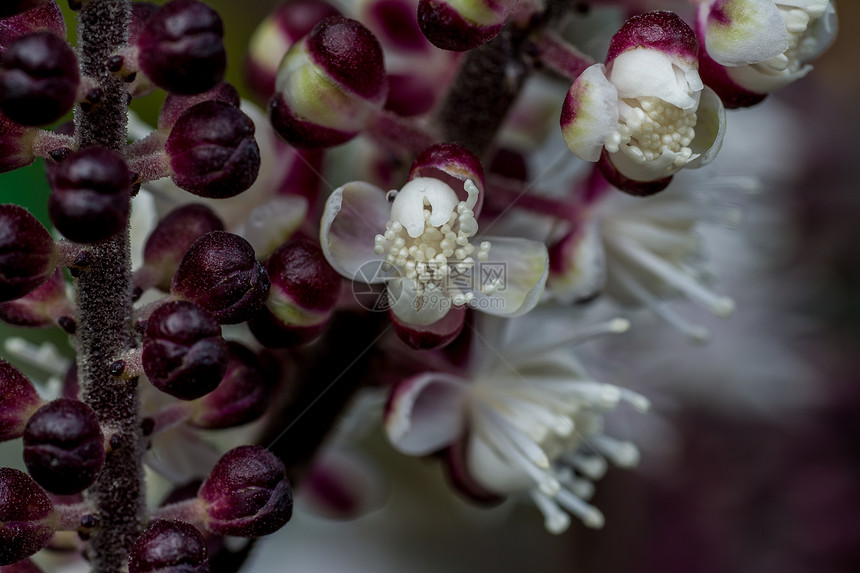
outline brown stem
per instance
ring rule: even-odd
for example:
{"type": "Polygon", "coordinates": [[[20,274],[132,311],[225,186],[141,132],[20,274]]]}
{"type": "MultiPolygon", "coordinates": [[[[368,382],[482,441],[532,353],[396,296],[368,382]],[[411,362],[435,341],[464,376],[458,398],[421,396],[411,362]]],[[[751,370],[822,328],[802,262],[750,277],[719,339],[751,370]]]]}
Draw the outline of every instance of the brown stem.
{"type": "MultiPolygon", "coordinates": [[[[110,365],[122,354],[136,345],[135,335],[131,327],[130,262],[128,230],[92,247],[92,263],[79,271],[76,287],[79,316],[78,335],[78,370],[84,401],[93,408],[101,424],[115,436],[112,449],[97,481],[86,493],[89,502],[96,507],[101,525],[93,531],[90,542],[89,557],[94,573],[120,573],[124,568],[129,549],[141,530],[144,513],[143,450],[138,411],[137,379],[126,380],[110,375],[110,365]]],[[[83,5],[79,13],[79,50],[82,74],[91,77],[101,85],[104,93],[100,105],[77,108],[75,116],[78,147],[101,145],[122,153],[126,142],[127,98],[125,86],[108,72],[103,64],[109,55],[127,43],[131,0],[91,0],[83,5]]]]}

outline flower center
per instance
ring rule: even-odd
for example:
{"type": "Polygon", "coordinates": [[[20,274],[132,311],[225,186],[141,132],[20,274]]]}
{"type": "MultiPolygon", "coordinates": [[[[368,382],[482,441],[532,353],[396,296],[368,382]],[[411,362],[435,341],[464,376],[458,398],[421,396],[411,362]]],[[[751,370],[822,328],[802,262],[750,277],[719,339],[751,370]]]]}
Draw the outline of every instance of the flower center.
{"type": "Polygon", "coordinates": [[[794,0],[776,3],[788,33],[789,47],[785,52],[755,66],[764,73],[776,74],[797,72],[805,60],[807,55],[815,51],[819,39],[810,33],[810,29],[816,21],[825,15],[829,6],[829,0],[794,0]]]}
{"type": "Polygon", "coordinates": [[[662,156],[665,151],[676,153],[674,164],[682,168],[690,159],[693,153],[690,146],[695,134],[694,129],[697,119],[695,108],[684,110],[668,103],[657,97],[639,97],[619,100],[619,122],[617,128],[606,140],[605,147],[612,154],[622,149],[632,159],[639,163],[650,162],[662,156]]]}
{"type": "Polygon", "coordinates": [[[471,274],[476,261],[487,261],[491,244],[485,240],[477,247],[469,241],[477,232],[478,228],[473,209],[477,202],[478,190],[472,181],[466,180],[464,188],[468,195],[467,201],[457,201],[455,192],[442,181],[432,178],[416,178],[409,182],[396,194],[392,208],[392,218],[387,222],[385,234],[376,234],[374,252],[385,257],[385,263],[397,268],[405,278],[413,279],[419,295],[427,288],[438,289],[444,294],[452,297],[455,304],[465,304],[475,298],[472,292],[461,293],[459,287],[471,274]]]}

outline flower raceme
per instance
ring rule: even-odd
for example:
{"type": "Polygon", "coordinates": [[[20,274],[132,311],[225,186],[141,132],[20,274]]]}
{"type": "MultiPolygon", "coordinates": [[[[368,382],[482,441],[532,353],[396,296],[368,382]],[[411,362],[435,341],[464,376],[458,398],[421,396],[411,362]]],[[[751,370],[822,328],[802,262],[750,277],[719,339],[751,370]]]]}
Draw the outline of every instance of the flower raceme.
{"type": "Polygon", "coordinates": [[[702,167],[713,159],[720,148],[725,122],[723,106],[716,94],[704,85],[698,73],[697,44],[693,31],[675,13],[658,11],[631,18],[612,38],[606,63],[590,66],[574,82],[565,99],[561,117],[562,134],[569,149],[580,158],[598,164],[604,176],[615,186],[634,195],[647,195],[662,190],[680,169],[702,167]]]}
{"type": "Polygon", "coordinates": [[[402,329],[424,331],[435,327],[453,335],[462,328],[465,306],[502,316],[518,316],[533,309],[543,291],[548,271],[548,254],[542,243],[516,238],[478,237],[477,217],[482,202],[483,174],[477,158],[458,145],[444,144],[429,149],[416,160],[407,183],[402,189],[388,193],[363,182],[349,183],[336,190],[327,201],[321,227],[321,245],[328,261],[341,276],[374,284],[386,283],[388,302],[395,325],[402,329]],[[497,273],[489,273],[491,264],[497,273]]]}

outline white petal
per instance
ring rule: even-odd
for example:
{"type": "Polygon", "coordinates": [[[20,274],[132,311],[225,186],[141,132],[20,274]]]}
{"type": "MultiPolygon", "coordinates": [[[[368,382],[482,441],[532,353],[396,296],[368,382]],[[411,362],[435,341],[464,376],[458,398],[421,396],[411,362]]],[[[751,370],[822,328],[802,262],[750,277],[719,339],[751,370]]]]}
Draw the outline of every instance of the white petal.
{"type": "Polygon", "coordinates": [[[438,289],[428,288],[421,294],[417,293],[415,281],[407,278],[395,278],[387,282],[387,294],[391,310],[403,323],[418,325],[428,325],[436,322],[445,317],[451,308],[453,302],[438,289]]]}
{"type": "Polygon", "coordinates": [[[561,129],[566,145],[574,155],[586,161],[596,162],[599,158],[606,138],[616,129],[618,121],[618,94],[614,85],[606,78],[604,64],[596,64],[586,69],[573,83],[564,101],[561,119],[561,129]]]}
{"type": "Polygon", "coordinates": [[[564,261],[564,268],[558,272],[551,273],[548,280],[548,287],[557,300],[566,304],[592,296],[602,289],[606,279],[605,266],[605,256],[601,239],[595,226],[591,225],[580,237],[565,238],[575,244],[563,245],[571,259],[564,261]]]}
{"type": "Polygon", "coordinates": [[[534,480],[520,467],[499,456],[497,452],[479,436],[477,432],[472,432],[469,437],[468,447],[466,455],[466,464],[469,472],[475,481],[482,487],[493,492],[503,494],[518,493],[534,487],[534,480]]]}
{"type": "Polygon", "coordinates": [[[630,179],[644,182],[653,181],[670,176],[681,169],[675,165],[675,160],[678,154],[667,149],[663,150],[661,156],[649,161],[641,161],[628,155],[626,146],[621,146],[618,152],[610,154],[611,162],[621,174],[630,179]]]}
{"type": "Polygon", "coordinates": [[[498,278],[501,284],[495,291],[488,295],[481,292],[475,292],[476,298],[470,305],[483,312],[494,315],[511,317],[523,315],[533,309],[537,304],[544,291],[549,269],[549,261],[547,249],[543,243],[519,238],[495,237],[485,237],[481,239],[491,242],[488,261],[480,263],[476,280],[483,288],[498,278]]]}
{"type": "Polygon", "coordinates": [[[375,236],[384,232],[390,213],[390,208],[383,191],[372,185],[362,182],[350,182],[335,190],[327,200],[321,221],[320,241],[323,252],[327,260],[338,273],[347,278],[374,284],[385,282],[385,277],[376,272],[367,272],[371,267],[377,269],[383,257],[374,254],[375,236]]]}
{"type": "Polygon", "coordinates": [[[695,129],[695,136],[691,145],[692,151],[699,156],[688,163],[687,168],[697,168],[708,164],[715,158],[721,147],[726,128],[726,116],[724,107],[720,98],[711,89],[706,87],[702,93],[697,113],[697,123],[695,129]]]}
{"type": "Polygon", "coordinates": [[[439,179],[423,177],[418,177],[410,181],[400,190],[395,198],[391,208],[391,219],[400,222],[407,231],[410,237],[417,238],[424,232],[425,221],[423,216],[425,200],[430,206],[431,213],[430,222],[433,226],[440,227],[446,223],[459,202],[457,195],[450,187],[439,179]]]}
{"type": "Polygon", "coordinates": [[[382,507],[387,497],[388,489],[385,477],[365,456],[343,448],[331,448],[323,451],[315,458],[310,469],[304,478],[297,492],[296,500],[303,509],[322,517],[339,520],[348,520],[358,518],[382,507]]]}
{"type": "Polygon", "coordinates": [[[812,65],[804,65],[794,72],[786,70],[779,72],[773,72],[763,65],[750,66],[726,67],[727,72],[732,81],[747,90],[764,94],[778,90],[806,76],[812,69],[812,65]]]}
{"type": "Polygon", "coordinates": [[[693,76],[693,83],[688,76],[688,72],[693,71],[687,63],[677,58],[673,58],[657,50],[638,48],[623,53],[614,59],[609,79],[617,88],[619,98],[656,97],[684,110],[694,108],[698,100],[694,95],[702,85],[697,73],[693,76]]]}
{"type": "Polygon", "coordinates": [[[395,388],[385,418],[385,426],[389,439],[397,450],[410,455],[426,455],[452,444],[463,431],[465,413],[463,409],[465,381],[449,375],[438,373],[425,373],[406,380],[395,388]]]}
{"type": "Polygon", "coordinates": [[[278,195],[258,206],[252,210],[243,224],[237,229],[237,233],[248,241],[252,246],[258,259],[264,259],[272,252],[287,240],[301,225],[306,217],[308,209],[307,198],[295,195],[278,195]]]}
{"type": "Polygon", "coordinates": [[[705,45],[708,55],[715,61],[725,66],[739,66],[766,61],[783,53],[789,48],[789,40],[785,25],[779,10],[773,0],[725,0],[720,3],[720,8],[728,18],[728,23],[710,13],[710,8],[703,6],[699,18],[705,18],[705,45]]]}

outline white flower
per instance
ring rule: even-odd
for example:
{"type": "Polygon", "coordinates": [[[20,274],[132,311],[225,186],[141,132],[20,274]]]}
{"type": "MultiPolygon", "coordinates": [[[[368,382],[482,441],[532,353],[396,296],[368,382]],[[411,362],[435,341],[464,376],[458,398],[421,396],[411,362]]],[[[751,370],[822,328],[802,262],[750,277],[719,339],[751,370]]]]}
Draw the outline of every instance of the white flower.
{"type": "Polygon", "coordinates": [[[334,191],[327,201],[322,219],[320,241],[327,260],[344,277],[374,284],[386,283],[392,312],[401,321],[409,325],[426,326],[440,321],[454,308],[472,307],[492,314],[514,316],[526,313],[536,305],[542,293],[548,271],[548,256],[544,244],[523,239],[476,237],[478,227],[474,210],[478,201],[478,188],[469,178],[464,181],[465,200],[460,200],[456,192],[443,180],[430,177],[415,177],[398,192],[390,192],[394,203],[389,204],[383,191],[362,181],[349,183],[334,191]],[[498,272],[487,272],[491,264],[498,272]]]}
{"type": "Polygon", "coordinates": [[[607,459],[617,465],[628,467],[638,463],[638,451],[634,445],[604,435],[602,413],[615,409],[624,400],[643,412],[650,406],[645,398],[630,391],[592,379],[566,347],[597,334],[625,331],[629,323],[621,318],[584,329],[572,336],[568,321],[552,321],[550,316],[530,316],[507,322],[524,328],[513,332],[489,318],[474,338],[475,349],[468,370],[462,376],[446,373],[422,373],[396,386],[386,416],[386,430],[396,449],[411,455],[425,455],[465,440],[465,468],[471,482],[496,495],[528,494],[543,514],[548,531],[558,534],[568,528],[571,513],[592,528],[603,526],[602,513],[586,501],[593,493],[593,482],[605,473],[607,459]]]}
{"type": "Polygon", "coordinates": [[[569,150],[582,159],[596,163],[604,153],[608,155],[608,164],[601,164],[602,171],[613,184],[625,190],[631,190],[624,183],[624,178],[637,182],[663,182],[684,167],[700,167],[710,162],[720,148],[725,122],[724,111],[718,96],[704,85],[699,77],[695,37],[687,25],[671,12],[652,12],[629,20],[613,38],[606,64],[596,64],[586,69],[572,85],[565,100],[561,118],[562,133],[569,150]]]}

